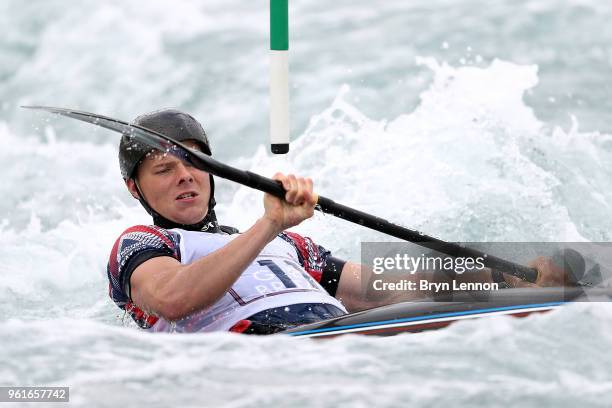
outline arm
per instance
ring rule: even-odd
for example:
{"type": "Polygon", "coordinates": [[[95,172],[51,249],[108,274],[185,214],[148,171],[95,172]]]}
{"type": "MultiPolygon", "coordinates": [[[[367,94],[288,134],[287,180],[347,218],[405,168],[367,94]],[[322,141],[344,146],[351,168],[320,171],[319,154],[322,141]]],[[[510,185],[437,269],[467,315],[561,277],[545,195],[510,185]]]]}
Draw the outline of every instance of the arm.
{"type": "Polygon", "coordinates": [[[369,308],[370,306],[365,296],[364,289],[362,285],[362,265],[356,263],[350,262],[346,262],[341,272],[336,294],[336,298],[343,303],[347,310],[351,313],[369,308]]]}
{"type": "Polygon", "coordinates": [[[132,301],[141,308],[170,320],[176,320],[187,316],[195,311],[211,306],[223,296],[244,270],[257,256],[268,242],[274,239],[278,233],[312,216],[316,202],[312,190],[312,182],[308,179],[297,179],[294,175],[287,176],[277,173],[273,178],[281,181],[287,192],[284,202],[266,193],[264,200],[265,214],[251,228],[222,248],[188,265],[182,265],[176,259],[169,257],[159,257],[150,259],[135,268],[130,280],[132,301]]]}
{"type": "Polygon", "coordinates": [[[169,320],[177,320],[193,312],[210,306],[220,299],[238,278],[242,272],[256,257],[266,244],[270,242],[278,233],[275,225],[265,218],[261,218],[248,230],[222,248],[188,265],[183,265],[171,257],[157,257],[144,262],[135,269],[131,278],[131,293],[133,302],[143,309],[160,315],[169,320]]]}
{"type": "MultiPolygon", "coordinates": [[[[359,264],[347,261],[341,273],[336,296],[350,312],[354,312],[380,306],[430,297],[436,295],[430,291],[425,291],[418,289],[401,291],[376,291],[372,289],[372,281],[380,276],[372,273],[371,269],[359,264]]],[[[529,266],[537,269],[540,273],[538,281],[534,284],[528,283],[508,274],[504,274],[504,278],[511,287],[560,286],[564,286],[564,271],[553,264],[552,259],[541,257],[530,262],[529,266]]],[[[493,282],[492,271],[487,268],[480,271],[471,271],[457,275],[453,278],[459,283],[468,282],[493,282]]],[[[414,274],[406,274],[401,276],[402,279],[418,282],[422,279],[433,281],[434,274],[430,272],[418,272],[414,274]]],[[[385,281],[391,281],[386,276],[385,281]]],[[[446,281],[451,280],[447,277],[446,281]]]]}
{"type": "MultiPolygon", "coordinates": [[[[431,293],[417,289],[402,291],[376,291],[372,289],[372,281],[379,278],[380,275],[373,274],[371,269],[360,264],[347,261],[342,270],[336,294],[336,298],[342,302],[349,312],[354,312],[380,306],[407,301],[412,301],[426,297],[431,293]]],[[[401,276],[400,278],[417,282],[421,279],[428,279],[423,271],[418,273],[401,276]]],[[[384,281],[390,281],[387,277],[384,281]]]]}

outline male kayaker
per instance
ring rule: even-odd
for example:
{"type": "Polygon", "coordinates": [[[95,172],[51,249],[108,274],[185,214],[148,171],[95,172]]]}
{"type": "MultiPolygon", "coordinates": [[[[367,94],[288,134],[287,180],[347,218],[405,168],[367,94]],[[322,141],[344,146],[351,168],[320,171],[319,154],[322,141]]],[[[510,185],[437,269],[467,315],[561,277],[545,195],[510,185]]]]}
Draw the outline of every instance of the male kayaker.
{"type": "MultiPolygon", "coordinates": [[[[154,151],[125,134],[121,141],[119,155],[121,172],[128,189],[153,218],[154,225],[132,227],[123,232],[113,247],[108,264],[109,295],[118,306],[129,314],[141,328],[156,331],[194,332],[201,331],[233,331],[246,333],[269,334],[299,325],[339,316],[351,311],[407,299],[417,294],[364,299],[360,265],[332,257],[329,251],[307,238],[285,230],[312,216],[316,202],[311,179],[277,173],[273,179],[279,180],[287,191],[284,201],[267,194],[264,198],[264,214],[247,230],[242,233],[231,227],[219,225],[215,214],[214,181],[212,176],[191,166],[178,150],[171,154],[154,151]]],[[[174,138],[208,155],[212,154],[207,137],[200,123],[190,115],[174,109],[166,109],[139,116],[133,123],[174,138]]],[[[558,281],[558,272],[547,260],[541,259],[534,264],[540,271],[540,284],[553,284],[558,281]]],[[[492,281],[489,271],[470,275],[471,280],[492,281]]]]}

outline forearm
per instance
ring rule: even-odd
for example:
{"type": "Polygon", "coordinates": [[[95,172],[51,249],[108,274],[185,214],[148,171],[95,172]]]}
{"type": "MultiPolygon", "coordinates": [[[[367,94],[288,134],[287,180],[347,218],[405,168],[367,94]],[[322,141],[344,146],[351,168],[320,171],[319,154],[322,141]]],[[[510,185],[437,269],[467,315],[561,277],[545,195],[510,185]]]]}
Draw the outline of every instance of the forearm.
{"type": "Polygon", "coordinates": [[[254,260],[267,244],[275,238],[278,232],[276,225],[265,218],[261,218],[249,229],[218,250],[188,265],[178,265],[175,270],[168,272],[169,279],[163,281],[157,291],[159,301],[165,303],[165,317],[174,320],[184,317],[194,312],[211,306],[225,294],[248,266],[254,260]]]}
{"type": "Polygon", "coordinates": [[[398,291],[392,290],[376,290],[375,280],[380,280],[386,282],[398,281],[400,278],[393,279],[389,279],[388,276],[374,274],[371,268],[366,266],[351,262],[347,262],[344,267],[340,276],[340,280],[336,296],[350,312],[354,312],[370,308],[406,301],[413,301],[427,296],[428,292],[420,290],[416,282],[425,278],[424,273],[419,273],[402,275],[401,279],[414,282],[416,286],[413,290],[398,291]]]}
{"type": "Polygon", "coordinates": [[[423,271],[392,276],[388,274],[375,275],[370,268],[355,263],[347,262],[342,272],[336,297],[341,300],[347,309],[352,312],[390,304],[421,299],[443,294],[441,287],[433,284],[452,283],[449,287],[453,288],[452,279],[458,283],[469,282],[492,282],[491,269],[485,269],[478,271],[469,271],[462,274],[447,275],[442,272],[423,271]],[[390,283],[396,283],[401,281],[413,282],[409,289],[393,290],[385,287],[381,290],[375,289],[383,287],[381,282],[390,283]],[[428,284],[422,286],[420,282],[428,284]]]}

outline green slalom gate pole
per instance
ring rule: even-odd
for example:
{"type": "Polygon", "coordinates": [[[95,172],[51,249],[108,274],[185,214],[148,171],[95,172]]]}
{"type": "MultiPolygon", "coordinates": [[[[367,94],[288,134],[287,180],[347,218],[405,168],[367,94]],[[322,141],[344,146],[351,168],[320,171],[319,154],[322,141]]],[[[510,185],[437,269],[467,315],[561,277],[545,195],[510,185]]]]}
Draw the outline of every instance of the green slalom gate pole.
{"type": "Polygon", "coordinates": [[[288,0],[270,0],[270,132],[271,152],[277,154],[286,154],[289,150],[289,114],[288,51],[289,47],[288,30],[288,0]]]}

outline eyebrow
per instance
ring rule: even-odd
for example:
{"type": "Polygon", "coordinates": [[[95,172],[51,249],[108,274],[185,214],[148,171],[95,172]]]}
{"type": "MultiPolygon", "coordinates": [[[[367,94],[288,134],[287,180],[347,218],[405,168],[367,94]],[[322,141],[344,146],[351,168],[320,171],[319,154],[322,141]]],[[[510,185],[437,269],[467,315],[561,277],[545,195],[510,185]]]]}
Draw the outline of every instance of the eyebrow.
{"type": "Polygon", "coordinates": [[[168,162],[164,162],[155,164],[151,167],[154,169],[161,168],[161,167],[174,166],[176,163],[174,161],[170,161],[168,162]]]}
{"type": "MultiPolygon", "coordinates": [[[[172,160],[173,161],[166,161],[159,163],[155,164],[150,168],[153,170],[163,167],[176,165],[176,162],[172,160]]],[[[165,153],[159,152],[155,154],[160,155],[159,160],[163,160],[169,157],[169,153],[163,152],[165,153]]],[[[200,146],[196,144],[193,145],[187,144],[188,147],[197,151],[202,152],[202,150],[200,146]]],[[[182,159],[178,158],[176,159],[180,160],[182,159]]]]}

